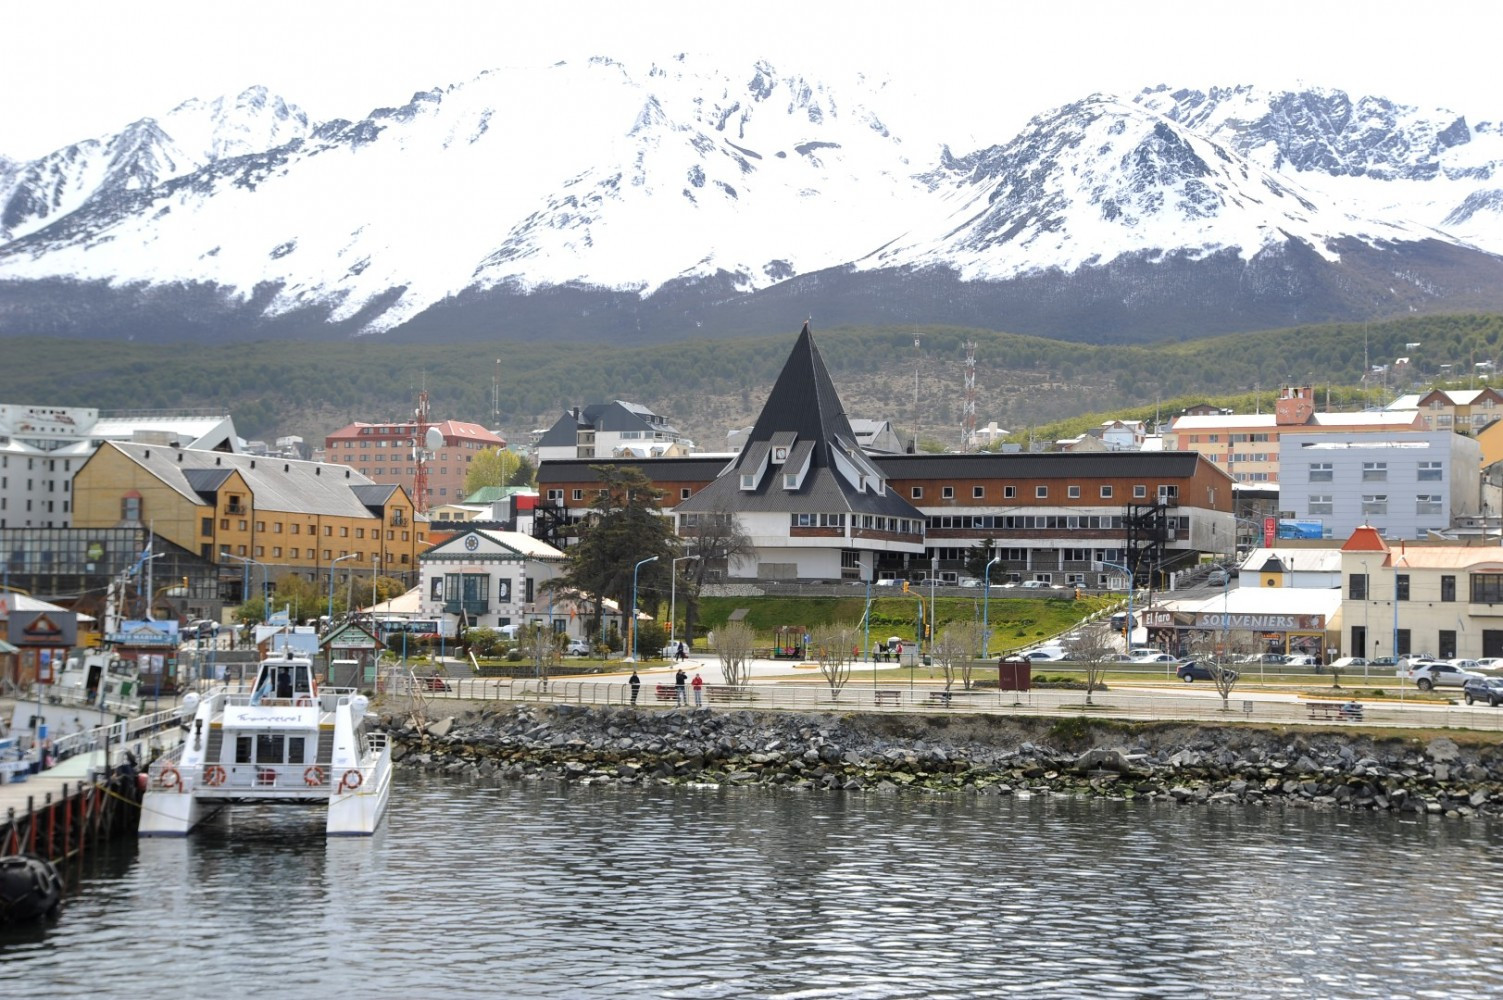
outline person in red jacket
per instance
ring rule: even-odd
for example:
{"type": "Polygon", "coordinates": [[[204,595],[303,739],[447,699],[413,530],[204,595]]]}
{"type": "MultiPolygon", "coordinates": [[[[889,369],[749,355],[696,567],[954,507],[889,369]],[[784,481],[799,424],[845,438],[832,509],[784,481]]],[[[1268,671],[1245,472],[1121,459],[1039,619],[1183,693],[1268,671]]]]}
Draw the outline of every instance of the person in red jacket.
{"type": "Polygon", "coordinates": [[[702,697],[703,681],[701,675],[696,673],[693,678],[691,684],[693,690],[696,707],[702,707],[702,697]]]}

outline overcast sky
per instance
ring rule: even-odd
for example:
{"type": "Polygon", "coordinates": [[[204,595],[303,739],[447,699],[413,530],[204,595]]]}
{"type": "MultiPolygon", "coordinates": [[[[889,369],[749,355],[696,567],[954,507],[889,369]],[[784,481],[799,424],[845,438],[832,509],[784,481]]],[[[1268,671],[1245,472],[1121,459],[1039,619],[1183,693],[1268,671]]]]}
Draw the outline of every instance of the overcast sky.
{"type": "Polygon", "coordinates": [[[1328,86],[1450,108],[1476,121],[1503,118],[1496,80],[1498,7],[1459,0],[1260,0],[1256,3],[1053,0],[1049,3],[893,0],[655,0],[651,3],[589,0],[428,0],[269,0],[235,4],[200,0],[8,0],[0,10],[6,44],[0,74],[0,154],[24,160],[164,111],[190,97],[210,98],[263,83],[317,119],[363,117],[371,108],[403,102],[415,91],[466,80],[484,68],[545,63],[599,54],[629,59],[695,51],[738,61],[766,57],[778,68],[818,76],[822,65],[887,77],[941,113],[962,117],[986,109],[988,142],[1000,129],[1020,126],[1035,113],[1098,91],[1128,94],[1159,83],[1196,88],[1239,84],[1328,86]]]}

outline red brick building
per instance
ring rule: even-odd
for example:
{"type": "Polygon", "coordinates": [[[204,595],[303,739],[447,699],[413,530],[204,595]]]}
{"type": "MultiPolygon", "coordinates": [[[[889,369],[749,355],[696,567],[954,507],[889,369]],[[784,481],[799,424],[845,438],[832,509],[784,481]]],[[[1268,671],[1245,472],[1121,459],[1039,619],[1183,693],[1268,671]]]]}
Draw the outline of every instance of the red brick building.
{"type": "Polygon", "coordinates": [[[442,436],[442,445],[430,452],[427,467],[427,495],[425,503],[415,493],[417,466],[415,455],[417,428],[416,422],[378,423],[354,422],[325,438],[325,462],[347,466],[378,483],[404,486],[420,509],[462,499],[467,475],[474,457],[485,450],[505,449],[506,441],[478,424],[447,420],[429,424],[442,436]]]}

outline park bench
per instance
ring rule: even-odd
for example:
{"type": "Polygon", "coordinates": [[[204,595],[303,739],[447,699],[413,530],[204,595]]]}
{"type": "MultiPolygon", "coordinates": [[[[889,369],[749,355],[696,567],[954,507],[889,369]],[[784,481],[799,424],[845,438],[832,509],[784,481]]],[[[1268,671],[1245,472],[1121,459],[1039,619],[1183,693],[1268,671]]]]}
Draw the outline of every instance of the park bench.
{"type": "Polygon", "coordinates": [[[932,703],[940,703],[949,708],[952,698],[952,692],[948,691],[931,691],[928,696],[928,701],[932,703]]]}
{"type": "Polygon", "coordinates": [[[705,684],[702,689],[707,699],[711,701],[744,700],[751,700],[754,696],[751,691],[728,685],[705,684]]]}
{"type": "Polygon", "coordinates": [[[899,690],[875,690],[874,695],[875,705],[880,706],[887,704],[891,704],[897,706],[901,704],[902,692],[899,690]]]}
{"type": "MultiPolygon", "coordinates": [[[[655,689],[656,699],[660,702],[677,702],[676,686],[669,684],[656,684],[655,689]]],[[[686,698],[687,696],[687,687],[686,689],[686,698]]]]}
{"type": "Polygon", "coordinates": [[[1363,707],[1359,704],[1350,705],[1333,701],[1308,702],[1309,717],[1313,720],[1338,721],[1363,721],[1363,707]]]}

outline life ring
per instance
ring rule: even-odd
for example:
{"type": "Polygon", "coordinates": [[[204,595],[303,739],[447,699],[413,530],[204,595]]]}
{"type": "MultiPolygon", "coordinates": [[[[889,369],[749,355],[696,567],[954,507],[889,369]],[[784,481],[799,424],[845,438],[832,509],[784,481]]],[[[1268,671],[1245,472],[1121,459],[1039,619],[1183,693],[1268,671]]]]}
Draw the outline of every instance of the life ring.
{"type": "Polygon", "coordinates": [[[157,783],[159,787],[181,790],[182,786],[182,780],[179,772],[173,765],[169,764],[162,768],[157,777],[157,783]]]}
{"type": "Polygon", "coordinates": [[[309,786],[318,786],[324,784],[324,772],[320,766],[314,765],[305,769],[304,776],[305,784],[309,786]]]}
{"type": "Polygon", "coordinates": [[[352,791],[359,788],[363,782],[363,774],[357,770],[348,770],[342,775],[339,786],[340,792],[348,789],[352,791]]]}
{"type": "Polygon", "coordinates": [[[218,786],[224,783],[227,777],[225,769],[219,765],[211,765],[205,768],[204,775],[204,783],[209,786],[218,786]]]}

